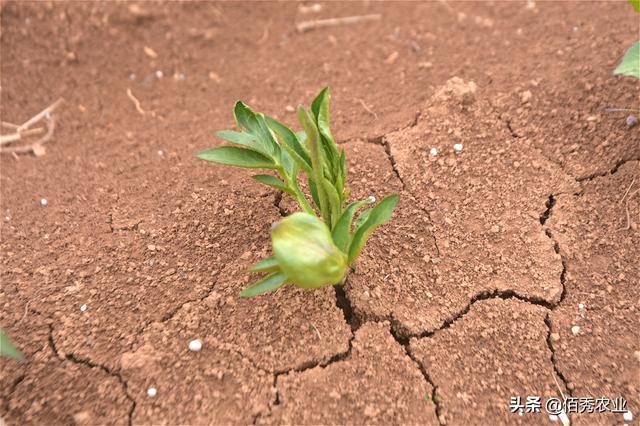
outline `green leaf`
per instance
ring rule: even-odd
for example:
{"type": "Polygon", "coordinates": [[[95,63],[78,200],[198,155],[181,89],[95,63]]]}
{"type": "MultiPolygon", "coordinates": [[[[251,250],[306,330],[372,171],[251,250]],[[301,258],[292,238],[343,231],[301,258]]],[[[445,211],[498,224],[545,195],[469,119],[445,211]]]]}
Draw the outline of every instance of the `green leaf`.
{"type": "Polygon", "coordinates": [[[635,11],[640,13],[640,0],[629,0],[629,3],[634,7],[635,11]]]}
{"type": "Polygon", "coordinates": [[[3,356],[15,359],[19,361],[23,361],[23,356],[20,351],[15,348],[9,339],[5,334],[4,331],[0,330],[0,356],[3,356]]]}
{"type": "Polygon", "coordinates": [[[284,170],[286,177],[284,175],[283,178],[288,182],[296,178],[299,170],[298,164],[294,161],[289,153],[285,148],[280,151],[280,163],[284,170]]]}
{"type": "Polygon", "coordinates": [[[270,148],[274,158],[279,158],[281,149],[279,144],[277,143],[274,135],[267,124],[264,115],[260,113],[255,115],[259,125],[259,135],[266,145],[270,148]]]}
{"type": "Polygon", "coordinates": [[[238,126],[242,129],[253,132],[257,130],[258,126],[257,120],[255,118],[255,114],[252,109],[245,104],[241,101],[237,101],[234,107],[234,117],[238,126]]]}
{"type": "Polygon", "coordinates": [[[330,94],[329,87],[324,87],[312,102],[311,109],[314,115],[320,134],[333,142],[333,138],[330,130],[329,115],[329,100],[330,94]]]}
{"type": "Polygon", "coordinates": [[[344,149],[340,149],[340,167],[339,180],[340,184],[337,188],[342,198],[343,204],[347,199],[344,195],[344,187],[346,183],[346,158],[344,149]]]}
{"type": "Polygon", "coordinates": [[[279,157],[279,148],[268,129],[262,114],[255,113],[252,109],[239,100],[234,107],[234,116],[239,127],[258,139],[265,152],[276,158],[279,157]]]}
{"type": "Polygon", "coordinates": [[[618,75],[631,76],[640,79],[640,41],[637,41],[632,47],[628,49],[623,58],[622,61],[614,71],[614,75],[618,75]]]}
{"type": "Polygon", "coordinates": [[[308,147],[310,152],[310,156],[312,164],[312,175],[310,177],[316,184],[316,188],[317,198],[319,202],[319,209],[326,224],[331,224],[331,209],[326,198],[326,194],[321,181],[324,177],[324,169],[325,161],[318,131],[316,124],[307,111],[300,105],[297,110],[297,116],[305,131],[308,137],[308,147]]]}
{"type": "Polygon", "coordinates": [[[368,204],[368,200],[363,200],[350,203],[337,220],[332,232],[332,238],[337,247],[346,254],[348,254],[348,250],[351,240],[351,231],[353,219],[356,210],[364,205],[368,204]]]}
{"type": "Polygon", "coordinates": [[[285,125],[271,117],[266,116],[265,119],[268,126],[281,138],[284,143],[282,145],[288,152],[301,169],[305,170],[309,175],[311,172],[311,161],[307,151],[294,132],[285,125]]]}
{"type": "Polygon", "coordinates": [[[371,208],[367,208],[360,213],[355,222],[355,226],[357,230],[366,220],[367,220],[370,214],[372,209],[371,208]]]}
{"type": "Polygon", "coordinates": [[[346,271],[346,257],[334,243],[328,227],[317,217],[308,213],[297,212],[281,220],[272,230],[272,244],[274,254],[281,269],[294,284],[303,288],[314,288],[337,283],[341,281],[346,271]]]}
{"type": "Polygon", "coordinates": [[[226,130],[216,132],[217,136],[227,141],[247,148],[265,155],[266,156],[270,156],[271,152],[269,148],[261,141],[255,136],[248,133],[242,132],[238,132],[226,130]]]}
{"type": "Polygon", "coordinates": [[[252,176],[252,178],[262,183],[292,195],[294,195],[293,191],[287,187],[287,185],[281,180],[271,175],[261,174],[252,176]]]}
{"type": "Polygon", "coordinates": [[[349,249],[348,263],[351,265],[359,255],[367,240],[373,231],[380,225],[384,224],[390,218],[395,207],[399,200],[399,196],[394,194],[386,197],[376,206],[372,208],[366,221],[357,229],[355,233],[349,249]]]}
{"type": "Polygon", "coordinates": [[[211,148],[197,154],[197,157],[204,160],[214,162],[221,164],[247,168],[257,168],[274,169],[278,166],[271,159],[257,152],[251,150],[229,146],[223,146],[225,147],[211,148]]]}
{"type": "Polygon", "coordinates": [[[304,147],[306,147],[307,136],[305,131],[297,131],[299,132],[295,132],[295,134],[298,140],[302,145],[304,147]]]}
{"type": "Polygon", "coordinates": [[[249,287],[245,288],[240,294],[240,296],[245,298],[252,297],[264,294],[268,292],[273,291],[277,289],[287,283],[287,276],[281,272],[277,272],[266,277],[260,280],[249,287]]]}
{"type": "Polygon", "coordinates": [[[324,151],[331,182],[335,184],[340,174],[340,156],[335,142],[331,133],[329,119],[329,101],[330,95],[328,87],[325,87],[312,102],[311,108],[320,137],[320,141],[324,151]]]}
{"type": "Polygon", "coordinates": [[[320,209],[320,204],[318,196],[317,188],[315,183],[311,177],[309,177],[308,182],[309,190],[311,194],[313,200],[318,209],[320,209]]]}
{"type": "Polygon", "coordinates": [[[331,182],[327,179],[323,177],[322,180],[322,186],[327,196],[331,216],[331,220],[328,227],[333,227],[334,223],[338,220],[342,207],[339,195],[336,189],[331,182]]]}
{"type": "Polygon", "coordinates": [[[261,260],[250,267],[249,270],[251,272],[275,272],[280,270],[278,265],[277,260],[274,256],[271,256],[261,260]]]}

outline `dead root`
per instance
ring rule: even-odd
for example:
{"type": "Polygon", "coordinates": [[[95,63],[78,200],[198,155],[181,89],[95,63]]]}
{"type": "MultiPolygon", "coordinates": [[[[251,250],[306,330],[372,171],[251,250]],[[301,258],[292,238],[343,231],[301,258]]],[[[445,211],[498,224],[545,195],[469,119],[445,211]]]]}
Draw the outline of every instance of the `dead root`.
{"type": "Polygon", "coordinates": [[[625,231],[631,229],[632,225],[631,219],[629,211],[629,201],[636,193],[640,192],[640,189],[636,189],[636,190],[630,193],[631,188],[634,186],[636,178],[633,178],[630,184],[620,201],[620,202],[624,202],[626,218],[626,223],[627,221],[626,227],[619,229],[625,231]]]}
{"type": "Polygon", "coordinates": [[[368,15],[350,16],[346,17],[323,19],[313,20],[300,22],[296,24],[296,29],[300,34],[314,29],[354,24],[369,21],[377,21],[381,19],[381,14],[370,14],[368,15]]]}
{"type": "Polygon", "coordinates": [[[18,125],[6,122],[1,123],[3,128],[13,130],[12,134],[0,135],[0,154],[10,154],[15,155],[33,152],[37,156],[43,155],[45,151],[43,145],[52,138],[55,129],[56,123],[53,113],[58,106],[63,103],[63,99],[59,99],[22,124],[18,125]],[[13,143],[42,133],[46,133],[38,139],[28,145],[8,146],[13,143]],[[46,129],[42,127],[32,127],[44,120],[46,129]]]}

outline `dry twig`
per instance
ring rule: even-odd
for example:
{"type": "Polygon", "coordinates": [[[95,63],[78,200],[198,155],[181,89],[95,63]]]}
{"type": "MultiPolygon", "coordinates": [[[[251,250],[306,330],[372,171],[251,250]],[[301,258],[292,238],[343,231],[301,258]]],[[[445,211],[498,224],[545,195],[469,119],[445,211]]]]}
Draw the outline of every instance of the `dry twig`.
{"type": "Polygon", "coordinates": [[[366,104],[363,99],[356,99],[361,105],[365,111],[371,115],[377,120],[378,118],[377,114],[369,107],[366,104]]]}
{"type": "Polygon", "coordinates": [[[323,340],[321,338],[321,336],[318,330],[314,324],[312,323],[311,322],[311,327],[313,328],[317,335],[319,340],[323,340]]]}
{"type": "Polygon", "coordinates": [[[636,190],[631,193],[630,193],[625,202],[625,211],[626,215],[627,223],[626,227],[621,229],[622,230],[626,230],[624,231],[631,229],[631,220],[629,210],[629,201],[636,193],[640,192],[640,189],[636,189],[636,190]]]}
{"type": "Polygon", "coordinates": [[[130,88],[127,88],[127,89],[126,93],[129,98],[134,104],[136,109],[141,115],[145,115],[145,113],[146,113],[144,109],[142,109],[140,101],[134,96],[130,88]]]}
{"type": "Polygon", "coordinates": [[[258,41],[258,44],[262,44],[268,39],[269,35],[270,26],[272,25],[272,21],[269,21],[265,26],[261,37],[258,41]]]}
{"type": "Polygon", "coordinates": [[[300,22],[296,24],[296,30],[301,33],[303,33],[315,29],[320,28],[354,24],[369,21],[377,21],[381,19],[381,14],[370,14],[368,15],[364,15],[334,18],[313,20],[300,22]]]}
{"type": "Polygon", "coordinates": [[[629,186],[625,192],[625,193],[619,202],[620,202],[624,201],[628,194],[630,190],[633,186],[635,182],[635,177],[634,177],[631,182],[629,186]]]}
{"type": "Polygon", "coordinates": [[[44,152],[42,145],[52,138],[55,127],[55,119],[53,115],[54,110],[63,102],[63,98],[58,100],[41,111],[19,126],[12,123],[2,122],[2,127],[14,130],[14,133],[0,136],[0,153],[9,153],[13,154],[33,152],[37,155],[42,155],[44,152]],[[45,130],[40,127],[31,129],[30,127],[45,119],[47,130],[46,134],[34,142],[28,145],[18,146],[13,147],[5,146],[13,142],[22,140],[26,136],[36,135],[41,133],[45,130]]]}

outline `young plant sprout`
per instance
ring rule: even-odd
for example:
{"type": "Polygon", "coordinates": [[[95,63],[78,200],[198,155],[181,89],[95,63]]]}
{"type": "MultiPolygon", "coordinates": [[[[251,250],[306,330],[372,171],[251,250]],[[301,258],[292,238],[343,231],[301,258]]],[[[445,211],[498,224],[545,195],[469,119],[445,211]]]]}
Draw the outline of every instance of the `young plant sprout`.
{"type": "Polygon", "coordinates": [[[13,345],[2,329],[0,329],[0,356],[11,358],[13,358],[19,361],[23,361],[23,356],[13,345]]]}
{"type": "Polygon", "coordinates": [[[329,125],[329,89],[325,87],[312,102],[310,111],[299,105],[297,116],[303,130],[297,133],[272,117],[256,112],[240,101],[235,104],[234,115],[240,131],[221,131],[216,134],[234,145],[208,149],[197,155],[200,159],[237,167],[273,170],[279,177],[268,174],[257,174],[252,177],[262,183],[288,194],[296,200],[301,210],[277,222],[271,229],[273,254],[250,267],[250,272],[267,274],[242,292],[240,296],[249,297],[266,293],[287,284],[293,284],[303,288],[314,288],[342,283],[349,268],[360,254],[368,238],[377,227],[388,221],[399,199],[398,195],[387,196],[374,206],[376,200],[374,196],[346,204],[350,192],[346,185],[346,162],[344,150],[335,143],[329,125]],[[301,173],[305,175],[310,198],[303,193],[300,185],[301,173]],[[366,206],[370,206],[361,211],[356,218],[356,211],[366,206]]]}

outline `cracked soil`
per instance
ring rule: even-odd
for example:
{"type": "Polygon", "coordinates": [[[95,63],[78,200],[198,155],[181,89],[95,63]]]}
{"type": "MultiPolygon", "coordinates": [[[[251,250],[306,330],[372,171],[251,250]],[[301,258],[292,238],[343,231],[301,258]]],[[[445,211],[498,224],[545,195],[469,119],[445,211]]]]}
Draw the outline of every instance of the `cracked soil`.
{"type": "MultiPolygon", "coordinates": [[[[479,424],[552,424],[546,413],[511,414],[510,396],[625,397],[636,424],[640,413],[640,256],[640,126],[626,127],[626,113],[606,113],[606,107],[639,108],[640,82],[610,75],[626,48],[638,38],[639,18],[625,2],[528,2],[322,3],[320,12],[308,14],[298,3],[215,3],[1,2],[1,120],[19,124],[59,97],[66,99],[45,156],[1,156],[0,324],[26,356],[25,364],[0,358],[0,416],[3,424],[479,424]],[[324,84],[332,87],[332,129],[347,155],[350,187],[355,198],[398,192],[402,198],[391,221],[374,234],[344,285],[307,292],[291,286],[249,301],[237,296],[250,280],[245,267],[268,253],[270,224],[297,208],[290,199],[254,182],[248,172],[196,161],[195,152],[220,143],[213,131],[234,127],[230,108],[237,99],[293,125],[296,117],[284,107],[308,102],[324,84]],[[296,33],[295,21],[380,12],[381,21],[296,33]],[[130,88],[147,113],[139,114],[126,94],[130,88]],[[203,341],[200,353],[187,350],[191,339],[203,341]]],[[[572,425],[624,424],[621,414],[571,414],[572,425]]]]}

